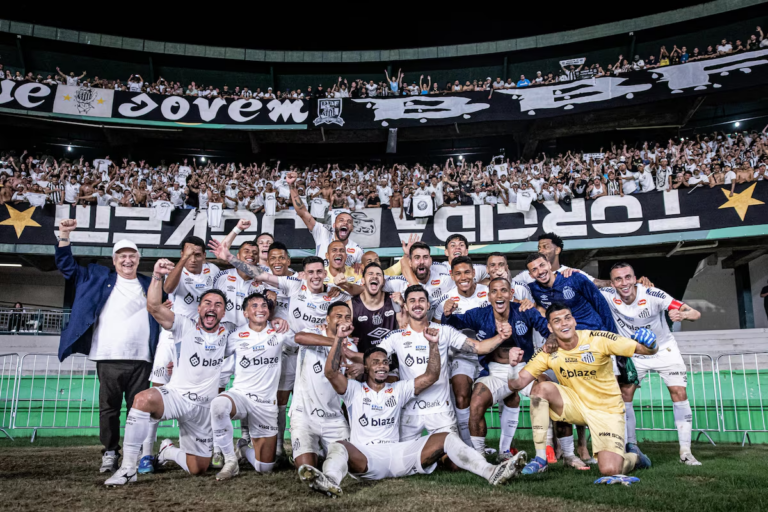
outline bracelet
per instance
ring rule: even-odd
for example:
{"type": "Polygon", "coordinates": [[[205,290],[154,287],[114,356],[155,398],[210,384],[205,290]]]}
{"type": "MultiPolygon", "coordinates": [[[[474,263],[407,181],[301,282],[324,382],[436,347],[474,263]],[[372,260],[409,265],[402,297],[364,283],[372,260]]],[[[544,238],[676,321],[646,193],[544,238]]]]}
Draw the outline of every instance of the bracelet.
{"type": "Polygon", "coordinates": [[[153,273],[152,275],[152,279],[154,279],[158,281],[163,281],[165,277],[159,274],[153,273]]]}
{"type": "Polygon", "coordinates": [[[236,226],[233,230],[233,232],[237,235],[238,235],[244,231],[236,226]]]}
{"type": "Polygon", "coordinates": [[[61,242],[68,242],[71,240],[68,238],[64,238],[58,237],[58,241],[61,242]]]}

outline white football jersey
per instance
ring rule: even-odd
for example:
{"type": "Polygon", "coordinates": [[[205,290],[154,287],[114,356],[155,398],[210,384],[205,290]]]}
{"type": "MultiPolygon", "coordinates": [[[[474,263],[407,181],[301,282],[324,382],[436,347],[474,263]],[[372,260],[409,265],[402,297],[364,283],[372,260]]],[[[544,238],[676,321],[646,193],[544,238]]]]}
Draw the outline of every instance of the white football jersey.
{"type": "MultiPolygon", "coordinates": [[[[267,291],[274,291],[277,297],[275,306],[274,317],[289,321],[289,309],[290,297],[285,294],[279,287],[274,287],[268,283],[262,282],[260,286],[255,290],[260,293],[264,293],[267,291]]],[[[272,275],[272,271],[267,266],[265,271],[264,268],[261,264],[260,267],[266,272],[272,275]]]]}
{"type": "Polygon", "coordinates": [[[290,298],[288,318],[289,324],[294,332],[299,332],[305,329],[324,324],[326,320],[328,308],[333,302],[345,302],[352,297],[344,292],[332,299],[326,292],[315,294],[310,292],[306,281],[290,276],[280,276],[278,280],[279,287],[284,295],[290,298]]]}
{"type": "Polygon", "coordinates": [[[176,313],[171,331],[175,342],[175,349],[176,359],[170,381],[167,386],[178,391],[185,398],[195,405],[206,407],[210,407],[210,401],[218,395],[221,370],[225,359],[231,354],[228,352],[227,337],[234,329],[234,325],[222,323],[215,332],[209,333],[200,328],[196,320],[176,313]]]}
{"type": "Polygon", "coordinates": [[[665,311],[679,309],[684,303],[676,300],[665,292],[657,288],[647,288],[638,283],[635,287],[637,291],[635,301],[631,304],[624,303],[614,288],[601,288],[600,291],[610,305],[611,312],[618,329],[620,335],[629,338],[640,328],[647,328],[656,334],[658,347],[660,351],[667,348],[677,348],[676,342],[668,326],[665,315],[665,311]]]}
{"type": "MultiPolygon", "coordinates": [[[[477,284],[474,292],[471,297],[466,297],[460,294],[458,288],[454,286],[447,294],[436,308],[434,318],[437,321],[442,321],[444,305],[447,300],[454,300],[458,302],[458,307],[452,312],[455,314],[461,314],[465,313],[469,310],[489,305],[488,298],[488,287],[481,284],[477,284]]],[[[453,359],[460,358],[471,362],[476,363],[478,359],[477,355],[456,350],[452,350],[451,355],[453,359]]],[[[471,329],[465,329],[461,332],[468,337],[475,338],[477,333],[471,329]]]]}
{"type": "MultiPolygon", "coordinates": [[[[327,358],[331,347],[323,346],[301,346],[299,350],[296,371],[296,375],[290,412],[292,418],[294,414],[301,414],[311,419],[334,420],[345,421],[341,408],[341,399],[325,376],[324,371],[327,358]]],[[[303,331],[326,336],[326,331],[324,327],[317,326],[303,331]]],[[[356,345],[348,340],[346,346],[353,351],[357,351],[356,345]]]]}
{"type": "Polygon", "coordinates": [[[227,341],[227,351],[235,355],[235,377],[232,388],[244,394],[257,402],[276,407],[276,398],[281,370],[282,347],[284,342],[291,337],[285,334],[279,334],[268,324],[266,328],[259,332],[251,330],[247,324],[230,334],[227,341]]]}
{"type": "MultiPolygon", "coordinates": [[[[326,257],[328,247],[335,239],[334,229],[330,226],[316,222],[314,227],[311,232],[315,241],[316,249],[316,255],[324,260],[324,266],[329,266],[326,257]]],[[[356,263],[362,263],[363,249],[357,244],[348,238],[346,245],[347,256],[346,265],[352,266],[356,263]]]]}
{"type": "MultiPolygon", "coordinates": [[[[430,308],[427,318],[431,320],[442,299],[455,284],[449,274],[436,274],[430,270],[430,276],[426,284],[419,283],[425,288],[429,296],[430,308]]],[[[404,293],[409,286],[408,282],[404,276],[386,276],[383,290],[386,292],[397,292],[404,293]]]]}
{"type": "MultiPolygon", "coordinates": [[[[451,268],[450,264],[446,261],[444,262],[433,262],[431,269],[433,274],[438,274],[443,273],[450,274],[451,268]]],[[[482,264],[473,264],[474,269],[476,274],[474,280],[475,282],[479,282],[490,276],[487,271],[486,265],[482,264]]]]}
{"type": "Polygon", "coordinates": [[[355,380],[348,380],[346,392],[342,396],[348,412],[351,434],[351,443],[358,445],[366,445],[388,443],[396,443],[400,442],[399,426],[402,406],[415,397],[414,380],[403,380],[392,383],[387,383],[381,391],[377,392],[370,388],[367,383],[362,383],[355,380]]]}
{"type": "Polygon", "coordinates": [[[217,266],[209,263],[204,263],[200,274],[193,274],[186,269],[182,270],[182,274],[176,289],[168,296],[173,304],[172,309],[175,313],[183,315],[191,318],[195,318],[199,315],[197,310],[202,294],[207,291],[213,288],[214,278],[220,272],[217,266]]]}
{"type": "Polygon", "coordinates": [[[256,291],[256,287],[253,286],[253,280],[243,280],[234,267],[220,272],[215,276],[213,287],[222,291],[227,297],[225,321],[230,322],[236,325],[241,325],[247,321],[242,312],[242,305],[243,301],[247,296],[256,291]]]}
{"type": "MultiPolygon", "coordinates": [[[[421,415],[451,411],[453,407],[451,399],[451,391],[449,382],[448,361],[449,348],[460,350],[468,338],[459,331],[449,326],[442,326],[438,324],[430,323],[429,327],[439,329],[439,350],[441,367],[439,380],[416,397],[408,401],[405,407],[405,415],[421,415]]],[[[386,351],[389,356],[394,353],[398,356],[400,377],[404,380],[414,379],[426,372],[429,351],[428,342],[424,337],[423,333],[413,331],[409,325],[406,329],[392,331],[384,338],[378,346],[386,351]]]]}

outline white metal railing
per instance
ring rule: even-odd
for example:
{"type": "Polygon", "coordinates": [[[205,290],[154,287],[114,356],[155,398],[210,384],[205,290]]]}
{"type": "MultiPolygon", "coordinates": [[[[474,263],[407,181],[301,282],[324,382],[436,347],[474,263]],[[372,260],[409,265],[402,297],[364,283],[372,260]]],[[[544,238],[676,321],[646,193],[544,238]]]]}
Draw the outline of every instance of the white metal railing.
{"type": "Polygon", "coordinates": [[[768,409],[764,403],[762,390],[765,386],[768,391],[768,373],[762,375],[760,371],[768,369],[768,352],[723,354],[717,357],[717,375],[718,389],[721,399],[721,419],[723,432],[743,432],[742,446],[747,442],[751,443],[749,432],[768,432],[768,409]]]}
{"type": "Polygon", "coordinates": [[[0,334],[5,335],[59,335],[69,322],[70,310],[62,309],[26,309],[20,310],[12,308],[0,308],[0,334]]]}

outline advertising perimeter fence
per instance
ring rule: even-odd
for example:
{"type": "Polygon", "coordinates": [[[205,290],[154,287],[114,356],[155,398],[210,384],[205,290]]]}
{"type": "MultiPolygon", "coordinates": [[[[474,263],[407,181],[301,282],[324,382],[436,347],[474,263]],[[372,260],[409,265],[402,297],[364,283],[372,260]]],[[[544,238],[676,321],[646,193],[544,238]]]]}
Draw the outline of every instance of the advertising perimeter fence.
{"type": "MultiPolygon", "coordinates": [[[[11,438],[11,433],[32,430],[32,442],[39,430],[59,431],[62,435],[98,429],[99,423],[98,395],[99,385],[95,363],[80,355],[72,356],[60,363],[55,354],[12,354],[0,354],[0,432],[11,438]]],[[[768,404],[762,394],[764,388],[768,391],[768,352],[723,354],[715,358],[706,354],[682,354],[687,370],[687,391],[693,414],[692,430],[715,444],[712,435],[732,433],[740,437],[742,444],[753,443],[750,434],[768,432],[768,404]]],[[[658,435],[667,432],[675,439],[676,433],[671,399],[660,376],[650,371],[635,394],[634,404],[637,420],[637,430],[658,435]]],[[[518,429],[530,430],[529,400],[522,397],[518,429]]],[[[489,430],[499,429],[498,409],[496,405],[485,415],[489,430]]],[[[177,435],[176,421],[161,423],[160,428],[169,436],[177,435]]]]}

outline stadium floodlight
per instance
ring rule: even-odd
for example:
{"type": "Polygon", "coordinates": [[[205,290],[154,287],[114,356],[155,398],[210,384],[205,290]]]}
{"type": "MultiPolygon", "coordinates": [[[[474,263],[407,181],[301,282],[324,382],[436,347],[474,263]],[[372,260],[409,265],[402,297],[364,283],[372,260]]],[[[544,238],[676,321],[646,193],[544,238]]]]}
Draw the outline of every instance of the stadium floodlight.
{"type": "Polygon", "coordinates": [[[202,158],[201,156],[201,161],[204,162],[206,161],[204,160],[206,160],[204,156],[202,158]]]}
{"type": "Polygon", "coordinates": [[[738,121],[735,122],[735,127],[739,128],[738,127],[740,126],[740,122],[738,121]]]}
{"type": "Polygon", "coordinates": [[[0,263],[0,267],[22,267],[22,264],[12,263],[0,263]]]}
{"type": "Polygon", "coordinates": [[[459,159],[462,160],[464,159],[463,155],[459,155],[459,159]]]}
{"type": "Polygon", "coordinates": [[[67,146],[67,150],[70,151],[72,151],[72,146],[70,145],[71,146],[67,146]]]}

